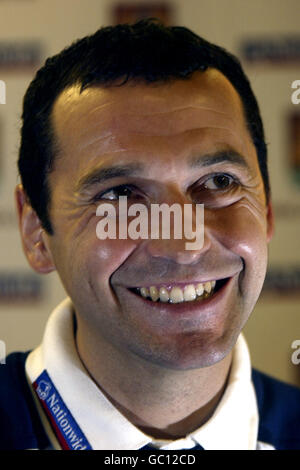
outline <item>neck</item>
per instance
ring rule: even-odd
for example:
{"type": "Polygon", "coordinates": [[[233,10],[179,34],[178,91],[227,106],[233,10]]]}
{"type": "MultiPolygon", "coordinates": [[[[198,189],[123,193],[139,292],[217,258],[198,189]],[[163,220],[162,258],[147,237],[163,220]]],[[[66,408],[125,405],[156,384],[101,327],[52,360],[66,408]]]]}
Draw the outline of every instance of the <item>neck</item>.
{"type": "Polygon", "coordinates": [[[189,370],[180,370],[168,369],[147,361],[131,353],[126,355],[103,340],[84,333],[83,329],[78,328],[76,335],[76,342],[79,355],[87,371],[96,384],[117,409],[133,424],[152,437],[164,439],[173,439],[182,437],[196,429],[209,419],[220,401],[226,385],[232,359],[232,353],[228,354],[224,359],[209,367],[189,370]]]}

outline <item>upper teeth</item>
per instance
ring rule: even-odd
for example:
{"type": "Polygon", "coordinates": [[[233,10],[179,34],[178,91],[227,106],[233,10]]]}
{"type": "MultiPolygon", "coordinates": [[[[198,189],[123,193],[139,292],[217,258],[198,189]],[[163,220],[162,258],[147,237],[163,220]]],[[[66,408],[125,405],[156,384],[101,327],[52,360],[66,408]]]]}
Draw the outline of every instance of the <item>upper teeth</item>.
{"type": "Polygon", "coordinates": [[[148,288],[144,287],[140,288],[140,294],[144,297],[150,297],[153,301],[157,301],[158,299],[162,302],[179,303],[185,301],[192,301],[206,293],[208,294],[212,292],[216,284],[216,281],[207,281],[209,282],[193,284],[186,285],[183,289],[179,286],[173,287],[169,289],[165,287],[161,287],[151,286],[148,288]]]}

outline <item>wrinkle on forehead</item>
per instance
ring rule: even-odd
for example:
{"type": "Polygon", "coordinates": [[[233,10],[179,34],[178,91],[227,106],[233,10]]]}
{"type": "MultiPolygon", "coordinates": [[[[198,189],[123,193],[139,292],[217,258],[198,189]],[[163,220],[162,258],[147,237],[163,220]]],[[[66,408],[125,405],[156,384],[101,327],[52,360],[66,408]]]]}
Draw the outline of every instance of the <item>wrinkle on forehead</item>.
{"type": "Polygon", "coordinates": [[[101,129],[101,133],[109,129],[120,133],[124,132],[126,133],[149,135],[171,135],[180,133],[198,128],[207,127],[231,127],[239,124],[238,115],[230,116],[226,113],[221,114],[217,112],[204,110],[200,107],[196,108],[186,107],[178,111],[169,111],[148,115],[144,115],[139,113],[133,114],[129,114],[116,109],[115,113],[107,115],[100,114],[91,121],[88,129],[82,129],[80,135],[84,139],[88,134],[101,129]]]}
{"type": "MultiPolygon", "coordinates": [[[[126,112],[121,112],[117,107],[114,111],[108,112],[98,111],[91,120],[89,115],[82,114],[79,121],[77,115],[71,113],[68,118],[63,117],[63,136],[68,138],[68,145],[70,145],[83,150],[98,144],[107,148],[111,145],[113,151],[116,149],[120,141],[126,141],[126,136],[163,137],[174,137],[183,135],[187,132],[200,131],[205,131],[210,128],[212,131],[217,130],[223,130],[238,135],[239,140],[248,133],[245,123],[241,120],[237,113],[232,115],[222,112],[200,107],[182,106],[180,110],[168,111],[146,115],[143,113],[130,114],[126,112]]],[[[63,139],[59,139],[61,144],[63,139]]]]}
{"type": "Polygon", "coordinates": [[[188,129],[178,133],[155,133],[151,132],[147,133],[141,132],[119,133],[117,138],[112,132],[104,137],[102,136],[96,136],[93,138],[87,139],[76,148],[83,151],[89,149],[97,151],[99,144],[101,144],[101,154],[107,149],[110,152],[125,151],[130,150],[130,139],[134,136],[136,145],[145,143],[145,139],[149,140],[150,145],[151,143],[151,139],[161,140],[172,147],[173,147],[172,142],[183,140],[185,137],[192,139],[198,134],[203,143],[207,138],[208,132],[213,133],[218,130],[221,136],[222,130],[232,136],[232,141],[237,140],[245,150],[247,146],[242,136],[238,133],[233,132],[233,130],[228,127],[220,126],[211,126],[209,127],[203,127],[200,129],[197,127],[188,129]],[[171,139],[165,140],[166,137],[172,138],[171,139]]]}
{"type": "MultiPolygon", "coordinates": [[[[222,111],[216,110],[215,109],[199,105],[200,106],[190,105],[191,106],[186,105],[184,106],[180,106],[176,107],[170,106],[170,113],[181,111],[188,109],[201,109],[205,111],[211,111],[217,113],[217,114],[226,115],[226,113],[222,111]]],[[[166,114],[166,111],[154,111],[146,113],[145,112],[141,112],[141,109],[138,109],[139,116],[144,117],[164,115],[166,114]]],[[[105,105],[96,106],[94,110],[91,110],[89,114],[92,115],[100,110],[101,111],[103,111],[103,109],[106,105],[107,108],[112,107],[117,103],[115,99],[114,101],[110,102],[105,105]]],[[[126,107],[126,112],[125,114],[129,116],[132,115],[136,115],[136,111],[134,112],[129,112],[126,107]]]]}
{"type": "Polygon", "coordinates": [[[174,159],[175,155],[181,158],[186,158],[186,147],[190,155],[200,155],[203,153],[209,153],[221,150],[235,150],[242,155],[246,156],[256,152],[253,144],[241,134],[230,128],[220,127],[213,127],[188,130],[181,133],[168,136],[136,134],[124,134],[116,136],[112,135],[110,139],[95,138],[76,148],[81,151],[82,157],[92,155],[97,159],[101,155],[101,161],[116,159],[112,155],[117,155],[118,161],[123,160],[122,154],[127,162],[128,156],[132,161],[143,155],[149,163],[153,166],[155,162],[152,157],[155,157],[158,147],[164,149],[165,157],[169,154],[170,159],[174,159]],[[213,149],[211,146],[211,138],[215,139],[213,149]],[[188,142],[188,147],[185,146],[188,142]]]}

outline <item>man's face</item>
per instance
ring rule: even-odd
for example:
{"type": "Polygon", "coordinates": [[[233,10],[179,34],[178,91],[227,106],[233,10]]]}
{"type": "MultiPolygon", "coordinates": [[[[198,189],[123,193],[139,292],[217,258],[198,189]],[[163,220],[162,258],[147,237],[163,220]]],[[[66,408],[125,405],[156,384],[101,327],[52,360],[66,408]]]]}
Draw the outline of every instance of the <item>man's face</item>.
{"type": "Polygon", "coordinates": [[[60,95],[53,108],[53,122],[59,150],[49,181],[51,190],[50,217],[55,233],[48,238],[48,245],[57,270],[75,308],[79,336],[85,332],[83,342],[93,335],[102,346],[106,344],[129,357],[137,356],[165,367],[184,369],[213,365],[229,353],[249,316],[260,294],[267,266],[267,243],[271,234],[271,223],[255,149],[247,129],[239,96],[226,78],[215,69],[202,73],[195,73],[191,79],[155,85],[131,83],[118,87],[93,87],[80,94],[77,87],[69,88],[60,95]],[[96,233],[97,222],[96,209],[100,202],[112,203],[117,209],[119,195],[127,195],[128,203],[173,204],[205,203],[204,219],[205,235],[203,247],[194,251],[185,249],[186,239],[131,240],[98,239],[96,233]],[[169,289],[217,280],[215,295],[205,299],[175,303],[156,302],[144,298],[132,289],[153,286],[169,289]]]}

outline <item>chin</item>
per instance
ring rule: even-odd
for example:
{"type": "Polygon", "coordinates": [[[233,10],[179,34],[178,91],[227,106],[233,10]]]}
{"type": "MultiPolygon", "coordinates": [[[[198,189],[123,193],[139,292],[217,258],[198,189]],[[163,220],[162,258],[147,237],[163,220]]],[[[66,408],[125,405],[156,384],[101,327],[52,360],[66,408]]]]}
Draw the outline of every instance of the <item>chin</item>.
{"type": "Polygon", "coordinates": [[[146,361],[163,368],[181,371],[204,368],[213,366],[221,361],[230,354],[236,342],[238,335],[237,333],[234,338],[222,338],[216,341],[212,341],[206,342],[202,340],[192,338],[188,341],[185,341],[184,347],[169,345],[168,349],[154,348],[152,346],[151,350],[145,351],[137,351],[134,353],[146,361]]]}

